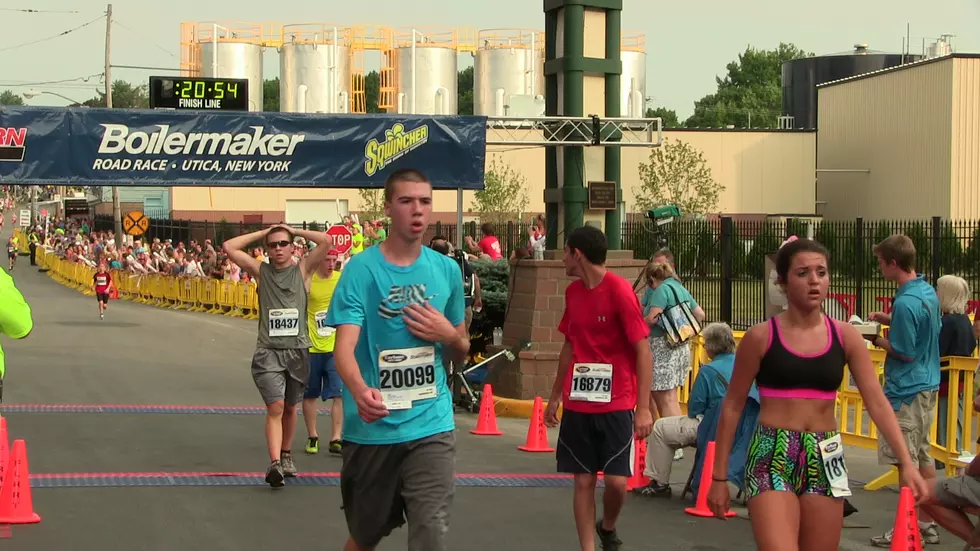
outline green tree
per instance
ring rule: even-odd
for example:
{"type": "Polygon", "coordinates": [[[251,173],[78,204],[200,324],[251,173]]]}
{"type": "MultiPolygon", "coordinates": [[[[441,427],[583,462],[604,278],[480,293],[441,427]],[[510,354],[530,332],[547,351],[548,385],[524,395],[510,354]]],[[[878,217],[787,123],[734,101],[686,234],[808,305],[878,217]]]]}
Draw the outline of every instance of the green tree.
{"type": "Polygon", "coordinates": [[[458,72],[457,90],[458,102],[457,114],[462,115],[474,115],[473,107],[474,69],[472,66],[458,72]]]}
{"type": "Polygon", "coordinates": [[[367,113],[379,113],[385,111],[378,107],[380,95],[380,76],[378,71],[371,71],[364,76],[365,101],[367,113]]]}
{"type": "Polygon", "coordinates": [[[528,187],[525,176],[494,155],[491,160],[490,166],[485,175],[485,189],[475,192],[471,207],[472,211],[479,213],[481,222],[488,222],[494,224],[501,224],[514,220],[519,220],[527,207],[529,200],[527,191],[528,187]]]}
{"type": "Polygon", "coordinates": [[[677,128],[681,127],[678,117],[675,111],[663,107],[659,107],[655,109],[647,108],[645,115],[646,118],[660,118],[662,128],[677,128]]]}
{"type": "Polygon", "coordinates": [[[369,220],[376,220],[384,217],[384,190],[379,188],[363,188],[358,190],[360,202],[360,208],[359,213],[362,221],[369,220]]]}
{"type": "Polygon", "coordinates": [[[0,105],[22,105],[24,104],[23,100],[21,96],[15,93],[10,90],[6,90],[0,93],[0,105]]]}
{"type": "Polygon", "coordinates": [[[702,153],[688,143],[680,140],[665,139],[662,146],[651,150],[648,163],[640,163],[638,168],[641,185],[634,190],[634,197],[637,211],[644,211],[667,204],[677,205],[683,214],[704,215],[717,209],[720,193],[726,188],[713,179],[711,172],[702,153]]]}
{"type": "Polygon", "coordinates": [[[775,224],[771,222],[766,222],[761,232],[756,235],[753,241],[752,247],[746,257],[746,261],[747,275],[757,279],[764,279],[765,275],[765,259],[766,255],[777,252],[782,241],[777,235],[782,234],[781,228],[777,228],[775,224]]]}
{"type": "Polygon", "coordinates": [[[263,85],[263,111],[268,112],[279,112],[281,108],[280,105],[280,81],[278,77],[277,78],[264,80],[263,85]]]}
{"type": "Polygon", "coordinates": [[[696,101],[694,113],[685,123],[685,127],[722,127],[733,125],[738,128],[774,128],[782,111],[781,68],[784,61],[813,56],[792,44],[781,43],[776,50],[761,50],[749,47],[734,61],[727,64],[727,73],[724,78],[716,77],[717,91],[696,101]]]}
{"type": "MultiPolygon", "coordinates": [[[[149,107],[148,84],[134,85],[122,80],[115,80],[112,84],[112,108],[139,109],[145,109],[149,107]]],[[[92,108],[106,107],[106,96],[103,90],[96,90],[97,96],[85,101],[80,104],[92,108]]]]}

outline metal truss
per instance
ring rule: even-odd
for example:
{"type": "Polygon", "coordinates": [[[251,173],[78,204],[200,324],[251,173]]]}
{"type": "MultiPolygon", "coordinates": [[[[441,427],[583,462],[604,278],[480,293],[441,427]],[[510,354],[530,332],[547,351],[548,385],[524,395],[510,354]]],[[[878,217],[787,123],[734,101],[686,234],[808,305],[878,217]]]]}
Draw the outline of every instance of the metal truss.
{"type": "Polygon", "coordinates": [[[660,118],[616,118],[545,116],[543,117],[488,117],[487,124],[488,135],[486,145],[579,146],[659,147],[662,143],[662,127],[660,118]]]}

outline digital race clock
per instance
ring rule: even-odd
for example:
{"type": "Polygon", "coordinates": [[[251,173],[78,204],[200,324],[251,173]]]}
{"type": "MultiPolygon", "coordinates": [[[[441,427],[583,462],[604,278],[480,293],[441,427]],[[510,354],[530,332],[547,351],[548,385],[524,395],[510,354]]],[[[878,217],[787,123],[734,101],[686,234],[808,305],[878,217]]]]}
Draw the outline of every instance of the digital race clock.
{"type": "Polygon", "coordinates": [[[226,110],[249,111],[248,86],[248,79],[192,77],[150,77],[149,106],[154,109],[159,108],[199,110],[226,110]]]}

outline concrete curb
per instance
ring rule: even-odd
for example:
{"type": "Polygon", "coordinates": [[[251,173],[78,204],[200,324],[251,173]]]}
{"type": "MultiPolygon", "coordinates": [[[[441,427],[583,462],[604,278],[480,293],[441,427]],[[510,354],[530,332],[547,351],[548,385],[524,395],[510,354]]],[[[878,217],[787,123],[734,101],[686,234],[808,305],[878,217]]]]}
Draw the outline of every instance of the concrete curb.
{"type": "Polygon", "coordinates": [[[494,396],[494,406],[495,412],[498,417],[506,417],[513,418],[530,419],[532,415],[534,400],[525,400],[502,398],[494,396]]]}

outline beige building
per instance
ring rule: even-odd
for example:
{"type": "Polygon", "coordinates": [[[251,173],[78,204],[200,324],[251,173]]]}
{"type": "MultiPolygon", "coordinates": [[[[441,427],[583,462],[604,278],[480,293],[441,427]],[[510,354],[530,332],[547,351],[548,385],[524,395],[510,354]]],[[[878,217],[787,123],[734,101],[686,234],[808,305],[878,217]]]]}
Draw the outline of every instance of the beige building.
{"type": "MultiPolygon", "coordinates": [[[[810,131],[672,130],[663,132],[664,141],[683,140],[702,152],[715,180],[725,187],[719,202],[718,212],[755,214],[763,213],[813,214],[815,195],[814,179],[816,134],[810,131]]],[[[346,213],[363,211],[365,206],[357,190],[350,189],[173,187],[170,194],[171,218],[218,221],[223,218],[229,221],[271,222],[336,221],[346,213]]],[[[516,146],[487,146],[487,168],[495,162],[506,163],[527,181],[528,214],[544,212],[545,151],[543,147],[532,147],[516,146]]],[[[639,180],[638,165],[649,160],[650,148],[622,147],[623,194],[627,212],[634,212],[635,192],[642,189],[639,180]]],[[[436,191],[434,199],[435,218],[444,222],[456,221],[457,195],[455,191],[436,191]]],[[[586,148],[586,167],[601,166],[602,152],[597,148],[586,148]]],[[[466,221],[477,219],[470,211],[474,192],[466,191],[463,203],[466,221]]],[[[602,180],[601,170],[593,175],[586,170],[585,180],[602,180]]]]}
{"type": "Polygon", "coordinates": [[[859,217],[870,219],[922,218],[934,216],[956,219],[980,219],[980,54],[954,54],[824,84],[818,88],[817,185],[817,213],[829,219],[849,219],[859,217]]]}

